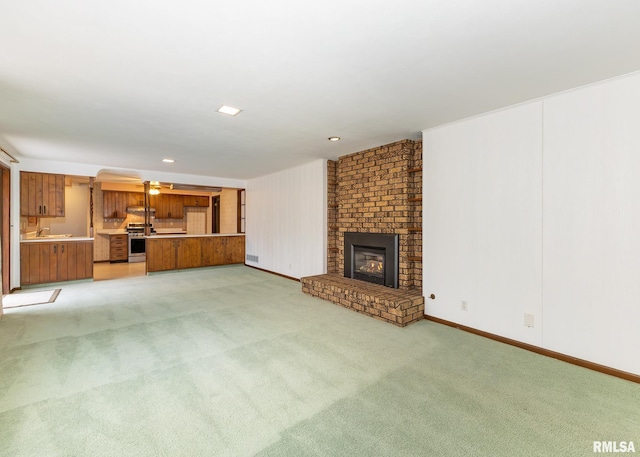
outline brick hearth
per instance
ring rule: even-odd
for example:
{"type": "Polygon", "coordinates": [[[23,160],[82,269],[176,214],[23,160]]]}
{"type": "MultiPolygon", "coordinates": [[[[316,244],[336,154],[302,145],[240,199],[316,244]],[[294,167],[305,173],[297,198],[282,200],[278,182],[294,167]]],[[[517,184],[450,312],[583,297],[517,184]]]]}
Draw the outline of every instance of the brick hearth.
{"type": "Polygon", "coordinates": [[[422,141],[404,140],[395,143],[340,157],[337,161],[328,161],[328,231],[327,274],[302,279],[303,291],[310,294],[389,322],[403,326],[421,318],[424,311],[424,300],[422,296],[422,215],[421,211],[422,165],[422,141]],[[343,277],[344,265],[344,232],[388,233],[399,234],[399,289],[393,289],[343,277]]]}
{"type": "Polygon", "coordinates": [[[424,317],[424,298],[421,292],[391,288],[344,277],[336,274],[320,275],[301,278],[303,292],[332,302],[353,310],[396,325],[403,327],[424,317]]]}

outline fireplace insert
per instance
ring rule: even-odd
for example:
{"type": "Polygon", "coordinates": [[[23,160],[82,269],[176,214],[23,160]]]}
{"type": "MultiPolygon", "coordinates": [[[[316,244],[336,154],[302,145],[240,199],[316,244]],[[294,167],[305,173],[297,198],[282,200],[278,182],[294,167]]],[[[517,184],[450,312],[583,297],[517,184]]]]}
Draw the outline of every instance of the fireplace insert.
{"type": "Polygon", "coordinates": [[[353,278],[384,285],[385,273],[384,269],[386,253],[385,255],[385,249],[358,246],[354,246],[353,263],[354,261],[353,272],[353,278]]]}
{"type": "Polygon", "coordinates": [[[344,242],[345,261],[344,266],[344,276],[394,288],[398,288],[398,257],[399,235],[393,234],[346,232],[344,242]]]}

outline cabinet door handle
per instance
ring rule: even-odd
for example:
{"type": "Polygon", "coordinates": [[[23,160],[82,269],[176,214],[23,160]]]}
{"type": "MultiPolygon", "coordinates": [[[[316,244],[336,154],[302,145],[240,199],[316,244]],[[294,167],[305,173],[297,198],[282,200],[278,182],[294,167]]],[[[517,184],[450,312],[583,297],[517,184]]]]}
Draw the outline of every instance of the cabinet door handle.
{"type": "Polygon", "coordinates": [[[44,207],[44,214],[48,213],[46,211],[46,204],[44,207]]]}
{"type": "Polygon", "coordinates": [[[39,214],[42,214],[42,205],[40,205],[39,208],[39,214]]]}
{"type": "Polygon", "coordinates": [[[61,245],[61,252],[64,253],[64,245],[61,245]]]}
{"type": "Polygon", "coordinates": [[[57,254],[57,245],[54,245],[53,248],[54,254],[57,254]]]}

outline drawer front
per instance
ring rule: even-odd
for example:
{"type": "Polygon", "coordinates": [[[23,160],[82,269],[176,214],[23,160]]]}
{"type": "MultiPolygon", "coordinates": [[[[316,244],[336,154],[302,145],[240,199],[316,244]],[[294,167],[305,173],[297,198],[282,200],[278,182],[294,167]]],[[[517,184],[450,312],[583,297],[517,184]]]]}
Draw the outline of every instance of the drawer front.
{"type": "Polygon", "coordinates": [[[128,253],[127,238],[120,236],[110,236],[110,260],[121,260],[128,259],[128,253]]]}
{"type": "Polygon", "coordinates": [[[128,260],[128,235],[124,234],[118,234],[116,235],[110,235],[110,261],[115,261],[128,260]]]}
{"type": "Polygon", "coordinates": [[[110,238],[110,247],[126,247],[127,245],[127,235],[111,235],[110,238]]]}

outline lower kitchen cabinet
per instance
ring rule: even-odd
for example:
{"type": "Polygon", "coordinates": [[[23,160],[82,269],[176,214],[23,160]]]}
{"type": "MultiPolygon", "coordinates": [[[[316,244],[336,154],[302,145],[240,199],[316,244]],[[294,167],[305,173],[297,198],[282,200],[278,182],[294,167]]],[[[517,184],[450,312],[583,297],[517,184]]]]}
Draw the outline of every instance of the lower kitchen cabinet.
{"type": "Polygon", "coordinates": [[[185,239],[176,240],[176,269],[194,268],[203,266],[201,261],[202,257],[202,238],[183,238],[185,239]]]}
{"type": "Polygon", "coordinates": [[[245,236],[218,236],[186,237],[182,238],[158,236],[154,238],[147,238],[147,271],[149,272],[202,267],[240,263],[244,263],[245,243],[245,236]]]}
{"type": "Polygon", "coordinates": [[[176,268],[175,239],[161,237],[163,238],[151,239],[147,238],[146,245],[146,256],[147,270],[148,272],[159,271],[172,270],[176,268]]]}
{"type": "Polygon", "coordinates": [[[128,234],[110,234],[109,237],[109,258],[110,262],[120,262],[128,260],[128,234]]]}
{"type": "Polygon", "coordinates": [[[93,277],[93,241],[66,241],[64,242],[26,242],[21,244],[20,258],[21,262],[21,285],[27,285],[83,279],[89,279],[93,277]]]}
{"type": "Polygon", "coordinates": [[[220,265],[240,263],[244,263],[245,253],[245,241],[244,237],[235,236],[233,237],[220,237],[219,243],[214,243],[214,265],[220,265]]]}

